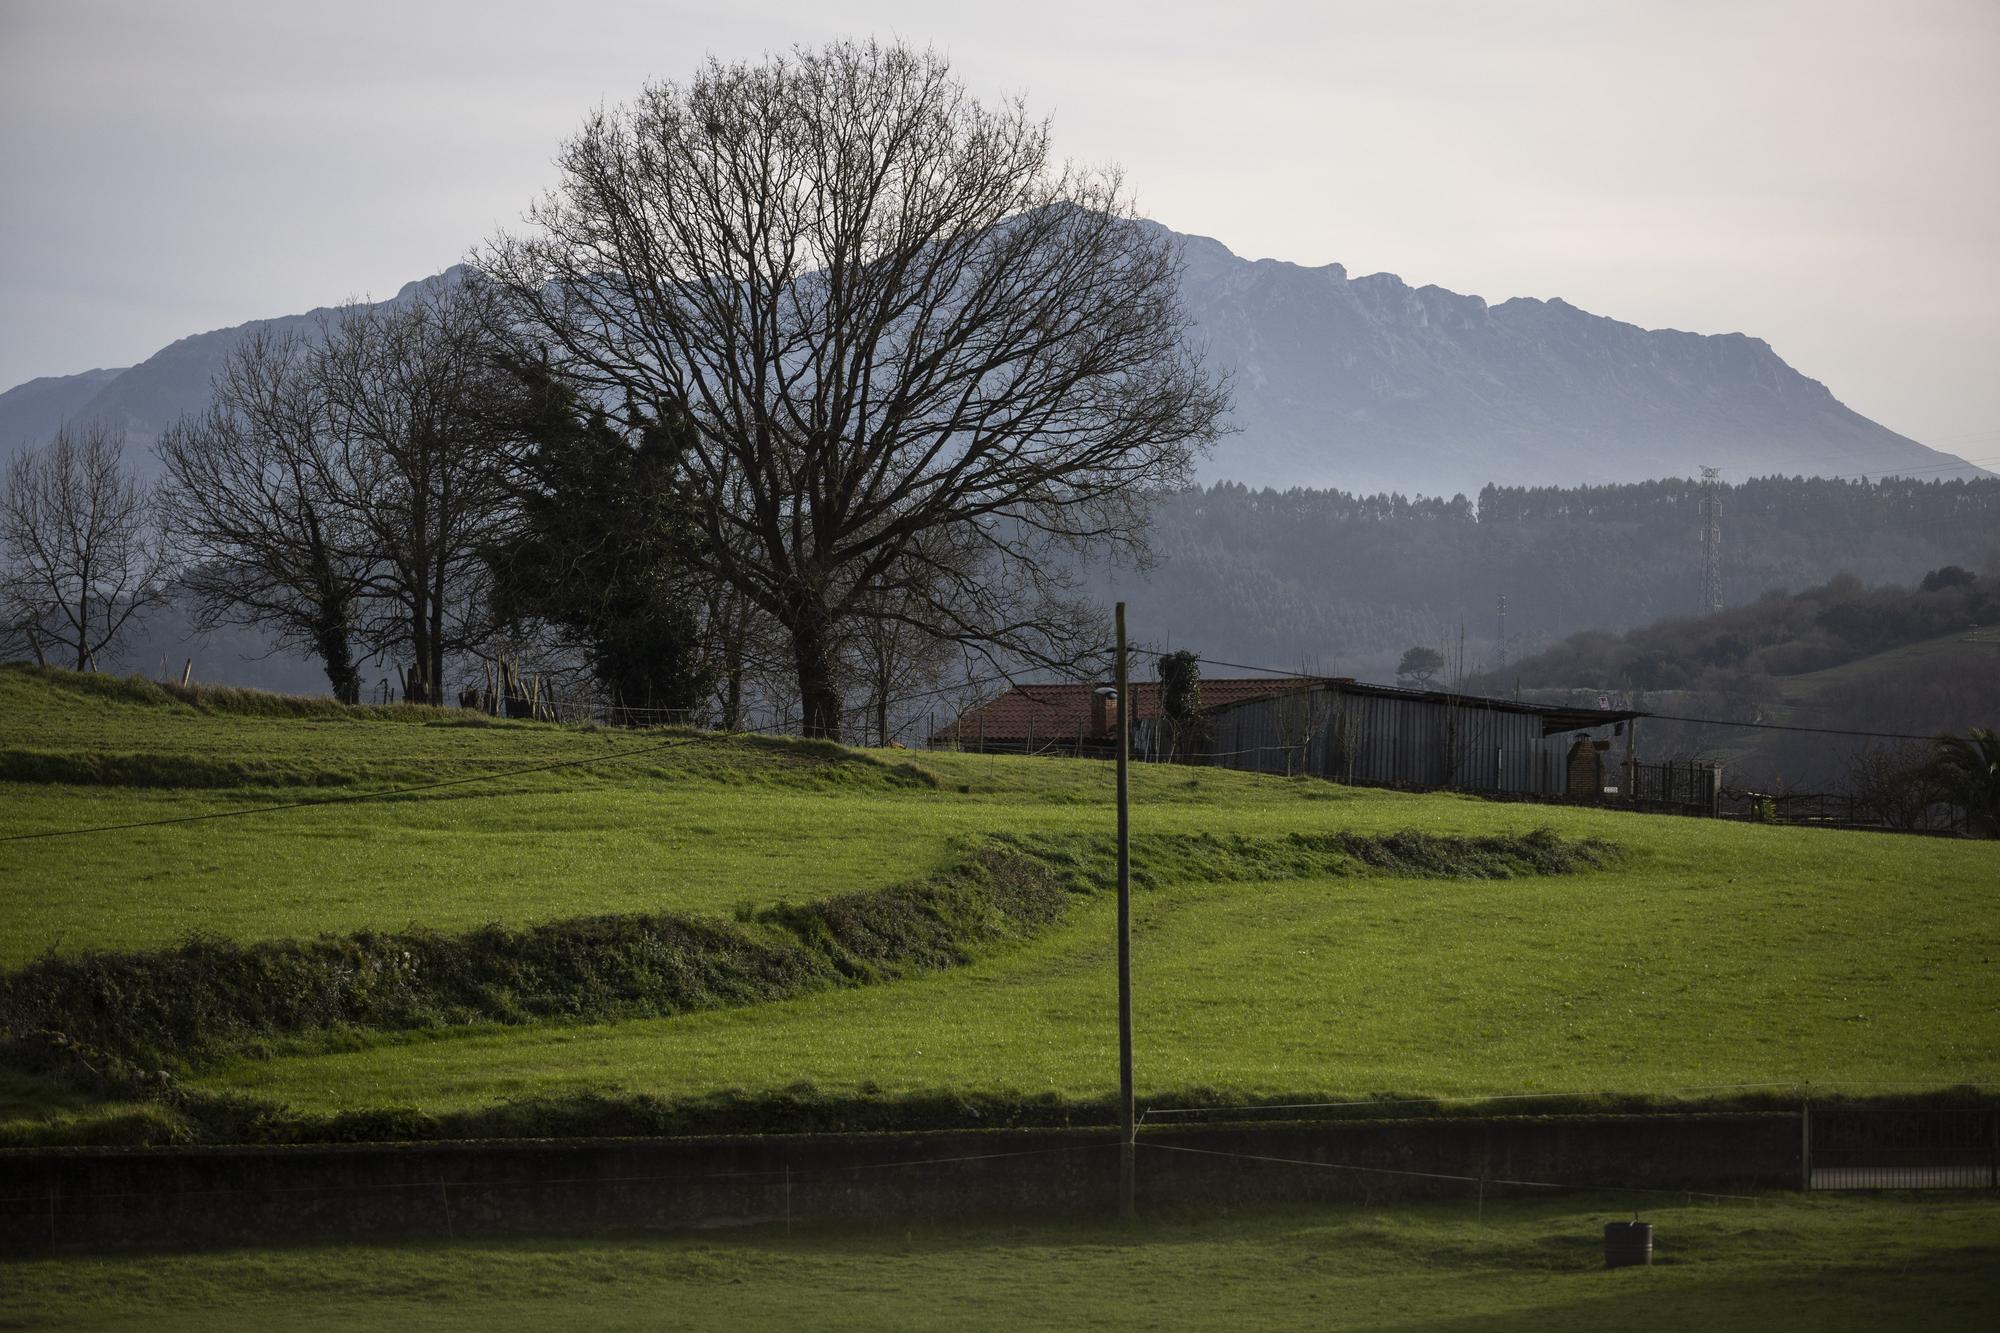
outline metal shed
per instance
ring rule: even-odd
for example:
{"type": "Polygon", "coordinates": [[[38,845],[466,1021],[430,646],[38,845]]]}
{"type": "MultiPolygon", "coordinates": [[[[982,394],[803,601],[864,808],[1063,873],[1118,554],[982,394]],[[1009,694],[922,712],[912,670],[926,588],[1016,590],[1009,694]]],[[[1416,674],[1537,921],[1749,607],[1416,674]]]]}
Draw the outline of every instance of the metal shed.
{"type": "Polygon", "coordinates": [[[1346,783],[1415,788],[1449,788],[1560,796],[1566,790],[1565,754],[1576,732],[1628,726],[1643,714],[1629,710],[1567,708],[1334,679],[1304,683],[1298,689],[1207,710],[1207,761],[1227,767],[1277,774],[1322,776],[1346,783]]]}

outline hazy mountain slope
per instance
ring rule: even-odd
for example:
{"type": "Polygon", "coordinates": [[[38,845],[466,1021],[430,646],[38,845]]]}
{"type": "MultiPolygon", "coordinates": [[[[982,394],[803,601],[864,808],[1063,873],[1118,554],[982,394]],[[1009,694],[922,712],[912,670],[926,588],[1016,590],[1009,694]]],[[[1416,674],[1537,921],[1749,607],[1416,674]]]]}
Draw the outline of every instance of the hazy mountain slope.
{"type": "Polygon", "coordinates": [[[1977,476],[1980,470],[1895,433],[1846,408],[1821,384],[1796,372],[1759,338],[1644,329],[1585,312],[1561,300],[1512,299],[1496,305],[1434,286],[1413,288],[1389,273],[1350,279],[1342,265],[1309,268],[1272,260],[1246,261],[1209,238],[1187,237],[1185,294],[1215,364],[1233,371],[1238,435],[1222,442],[1203,474],[1260,486],[1333,486],[1356,492],[1474,493],[1483,483],[1573,485],[1693,475],[1701,463],[1721,465],[1730,479],[1769,474],[1977,476]]]}
{"type": "MultiPolygon", "coordinates": [[[[1561,302],[1515,299],[1496,305],[1434,286],[1412,288],[1391,274],[1350,279],[1344,268],[1243,260],[1211,238],[1186,237],[1185,297],[1213,363],[1233,373],[1236,432],[1203,464],[1202,476],[1264,486],[1329,486],[1355,492],[1474,493],[1483,485],[1606,483],[1692,475],[1701,463],[1722,465],[1729,480],[1770,474],[1976,476],[1980,471],[1855,414],[1753,337],[1644,330],[1561,302]]],[[[254,323],[182,338],[141,364],[105,380],[73,413],[125,424],[134,460],[151,469],[151,441],[174,417],[205,405],[209,377],[254,323]]],[[[68,404],[83,377],[29,384],[0,397],[0,444],[47,438],[62,415],[46,408],[16,410],[10,399],[68,404]]],[[[268,320],[278,326],[307,327],[324,311],[268,320]]]]}
{"type": "Polygon", "coordinates": [[[124,373],[124,368],[104,368],[71,375],[35,378],[0,394],[0,454],[24,444],[40,444],[54,434],[62,424],[76,415],[98,392],[124,373]]]}
{"type": "MultiPolygon", "coordinates": [[[[144,475],[154,475],[158,466],[151,449],[160,432],[180,416],[204,410],[210,401],[210,383],[231,350],[258,329],[309,332],[338,308],[317,308],[309,312],[256,321],[183,337],[137,365],[122,371],[94,371],[57,380],[36,380],[0,396],[0,446],[17,442],[41,443],[66,419],[97,420],[125,427],[127,459],[144,475]],[[38,385],[68,386],[93,376],[101,377],[90,386],[93,390],[60,416],[35,406],[50,394],[25,398],[18,408],[9,400],[38,385]]],[[[459,273],[456,267],[444,274],[407,284],[385,304],[401,302],[426,285],[459,273]]]]}

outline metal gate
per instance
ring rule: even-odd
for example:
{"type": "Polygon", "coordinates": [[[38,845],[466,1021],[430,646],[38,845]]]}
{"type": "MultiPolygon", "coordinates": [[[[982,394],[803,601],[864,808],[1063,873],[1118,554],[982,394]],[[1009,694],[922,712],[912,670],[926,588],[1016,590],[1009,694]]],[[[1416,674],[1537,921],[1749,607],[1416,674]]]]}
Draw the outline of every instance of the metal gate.
{"type": "Polygon", "coordinates": [[[1867,1190],[2000,1188],[2000,1109],[1895,1109],[1815,1106],[1807,1108],[1803,1127],[1807,1188],[1815,1190],[1867,1190]]]}

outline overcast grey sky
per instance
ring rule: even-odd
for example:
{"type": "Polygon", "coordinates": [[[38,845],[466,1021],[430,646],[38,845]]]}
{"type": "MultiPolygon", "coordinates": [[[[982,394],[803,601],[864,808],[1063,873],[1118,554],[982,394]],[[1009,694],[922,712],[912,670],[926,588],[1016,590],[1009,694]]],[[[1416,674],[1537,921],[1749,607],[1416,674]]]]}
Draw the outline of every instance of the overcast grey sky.
{"type": "Polygon", "coordinates": [[[648,77],[683,77],[708,53],[734,59],[840,35],[898,37],[944,50],[977,92],[1022,94],[1052,117],[1066,156],[1124,165],[1146,211],[1172,228],[1216,236],[1240,254],[1379,271],[1488,297],[1551,296],[1644,326],[1753,333],[1860,411],[1936,447],[1976,459],[2000,454],[2000,170],[2000,4],[1993,0],[1517,0],[1147,4],[991,0],[987,3],[453,3],[91,3],[87,0],[0,0],[0,389],[30,377],[135,362],[182,334],[394,289],[451,263],[553,181],[550,157],[594,103],[625,99],[648,77]]]}

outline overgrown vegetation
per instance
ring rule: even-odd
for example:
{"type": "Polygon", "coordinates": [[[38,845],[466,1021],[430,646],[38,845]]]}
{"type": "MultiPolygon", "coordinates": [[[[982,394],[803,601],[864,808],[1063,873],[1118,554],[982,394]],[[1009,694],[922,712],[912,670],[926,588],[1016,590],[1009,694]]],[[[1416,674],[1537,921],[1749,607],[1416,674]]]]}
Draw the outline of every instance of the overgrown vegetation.
{"type": "MultiPolygon", "coordinates": [[[[1111,1093],[1079,1097],[1051,1091],[824,1089],[806,1080],[770,1090],[726,1089],[682,1096],[596,1091],[524,1095],[484,1105],[437,1108],[397,1105],[329,1112],[192,1084],[161,1085],[135,1099],[132,1089],[78,1071],[75,1052],[50,1051],[44,1068],[74,1089],[79,1105],[37,1120],[0,1121],[0,1148],[82,1146],[286,1145],[829,1133],[850,1134],[980,1130],[1101,1128],[1119,1123],[1120,1103],[1111,1093]]],[[[1579,1093],[1454,1098],[1391,1093],[1331,1103],[1323,1088],[1306,1084],[1295,1090],[1253,1096],[1204,1086],[1151,1089],[1140,1108],[1202,1108],[1201,1124],[1281,1124],[1307,1122],[1599,1116],[1795,1114],[1802,1099],[1822,1110],[1846,1106],[1921,1116],[1941,1111],[1993,1110],[1997,1095],[1989,1088],[1958,1087],[1919,1093],[1879,1092],[1857,1095],[1797,1084],[1721,1092],[1579,1093]]],[[[1167,1128],[1187,1122],[1165,1115],[1148,1125],[1167,1128]]]]}

